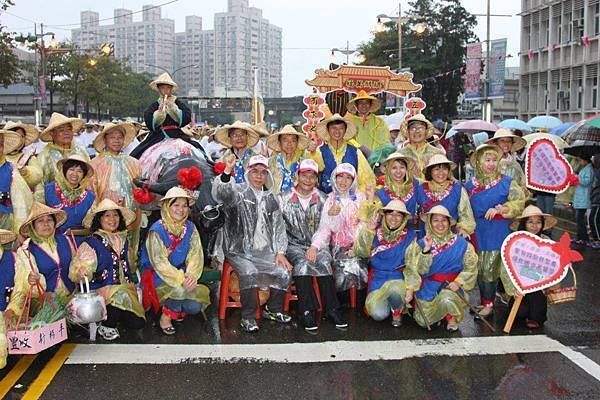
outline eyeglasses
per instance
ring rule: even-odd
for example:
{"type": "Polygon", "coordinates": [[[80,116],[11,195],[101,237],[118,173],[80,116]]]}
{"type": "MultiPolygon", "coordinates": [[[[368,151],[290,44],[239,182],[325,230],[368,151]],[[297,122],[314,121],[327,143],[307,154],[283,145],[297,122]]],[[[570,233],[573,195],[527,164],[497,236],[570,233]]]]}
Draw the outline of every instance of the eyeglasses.
{"type": "Polygon", "coordinates": [[[425,131],[426,129],[427,128],[421,125],[411,125],[408,129],[408,130],[413,131],[425,131]]]}

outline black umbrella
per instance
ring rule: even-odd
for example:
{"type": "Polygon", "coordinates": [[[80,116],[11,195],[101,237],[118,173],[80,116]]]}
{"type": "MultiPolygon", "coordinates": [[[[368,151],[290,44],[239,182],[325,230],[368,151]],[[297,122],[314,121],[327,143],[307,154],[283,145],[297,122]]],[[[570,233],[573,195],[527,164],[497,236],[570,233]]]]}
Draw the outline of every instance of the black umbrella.
{"type": "Polygon", "coordinates": [[[597,154],[600,154],[600,141],[577,140],[572,142],[570,146],[564,149],[564,153],[581,158],[588,159],[597,154]]]}

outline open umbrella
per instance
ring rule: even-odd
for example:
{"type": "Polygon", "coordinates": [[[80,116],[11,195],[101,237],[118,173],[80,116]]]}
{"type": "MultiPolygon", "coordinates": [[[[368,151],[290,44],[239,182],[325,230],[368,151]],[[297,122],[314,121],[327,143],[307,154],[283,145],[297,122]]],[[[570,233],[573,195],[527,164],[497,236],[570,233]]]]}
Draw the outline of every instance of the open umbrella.
{"type": "Polygon", "coordinates": [[[592,124],[595,119],[591,120],[585,121],[582,124],[580,123],[574,126],[565,133],[564,138],[567,142],[572,144],[577,141],[600,142],[600,128],[592,124]]]}
{"type": "Polygon", "coordinates": [[[448,139],[454,136],[457,132],[454,128],[450,128],[452,129],[449,129],[445,136],[446,139],[448,139]]]}
{"type": "Polygon", "coordinates": [[[565,122],[558,126],[552,129],[551,129],[549,133],[554,135],[561,136],[570,128],[574,125],[576,124],[572,122],[565,122]]]}
{"type": "Polygon", "coordinates": [[[581,140],[577,140],[572,143],[570,147],[564,149],[564,153],[574,156],[587,159],[595,155],[600,153],[600,142],[589,141],[581,140]]]}
{"type": "Polygon", "coordinates": [[[587,120],[587,122],[588,124],[595,127],[600,128],[600,116],[598,115],[597,115],[587,120]]]}
{"type": "Polygon", "coordinates": [[[468,133],[475,133],[483,131],[490,132],[495,132],[498,128],[497,124],[492,123],[482,120],[468,120],[460,123],[454,126],[455,131],[462,131],[468,133]]]}
{"type": "Polygon", "coordinates": [[[487,132],[479,132],[472,135],[474,145],[477,147],[482,144],[486,142],[485,141],[489,139],[489,136],[487,132]]]}
{"type": "Polygon", "coordinates": [[[539,133],[534,133],[523,136],[523,140],[524,138],[526,140],[528,145],[536,139],[539,138],[546,138],[554,142],[554,143],[559,149],[563,149],[567,147],[568,147],[568,143],[560,137],[555,135],[549,134],[550,133],[537,132],[539,133]]]}
{"type": "Polygon", "coordinates": [[[532,128],[525,122],[521,120],[517,119],[506,119],[508,120],[504,120],[497,125],[501,128],[502,128],[514,130],[519,130],[525,132],[531,132],[532,128]]]}
{"type": "Polygon", "coordinates": [[[535,129],[548,131],[559,126],[563,122],[556,117],[543,115],[545,116],[538,116],[531,119],[526,123],[532,128],[535,129]]]}

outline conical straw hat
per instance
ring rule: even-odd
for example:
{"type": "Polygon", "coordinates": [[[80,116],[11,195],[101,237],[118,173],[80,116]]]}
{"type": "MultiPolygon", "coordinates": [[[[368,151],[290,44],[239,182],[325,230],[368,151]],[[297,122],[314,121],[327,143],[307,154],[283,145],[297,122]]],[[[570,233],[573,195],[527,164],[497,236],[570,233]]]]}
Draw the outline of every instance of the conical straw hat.
{"type": "Polygon", "coordinates": [[[96,214],[106,211],[111,210],[116,210],[120,211],[125,221],[124,221],[126,226],[130,225],[134,222],[136,218],[136,214],[132,210],[122,207],[118,206],[115,202],[109,199],[103,199],[96,207],[92,207],[87,213],[83,220],[83,226],[89,229],[91,225],[96,214]]]}

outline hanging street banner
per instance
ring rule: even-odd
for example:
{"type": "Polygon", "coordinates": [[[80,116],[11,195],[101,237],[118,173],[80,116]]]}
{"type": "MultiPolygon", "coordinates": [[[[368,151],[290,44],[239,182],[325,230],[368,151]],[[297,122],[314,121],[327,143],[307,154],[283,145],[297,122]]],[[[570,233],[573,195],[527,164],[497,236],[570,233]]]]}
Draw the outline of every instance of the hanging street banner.
{"type": "Polygon", "coordinates": [[[481,76],[482,46],[480,42],[474,43],[467,44],[467,54],[464,89],[464,99],[468,101],[478,100],[482,99],[481,76]]]}
{"type": "Polygon", "coordinates": [[[507,40],[505,37],[504,39],[492,40],[490,44],[490,53],[488,65],[489,71],[489,81],[488,98],[500,98],[504,97],[505,83],[506,56],[507,48],[507,40]]]}

